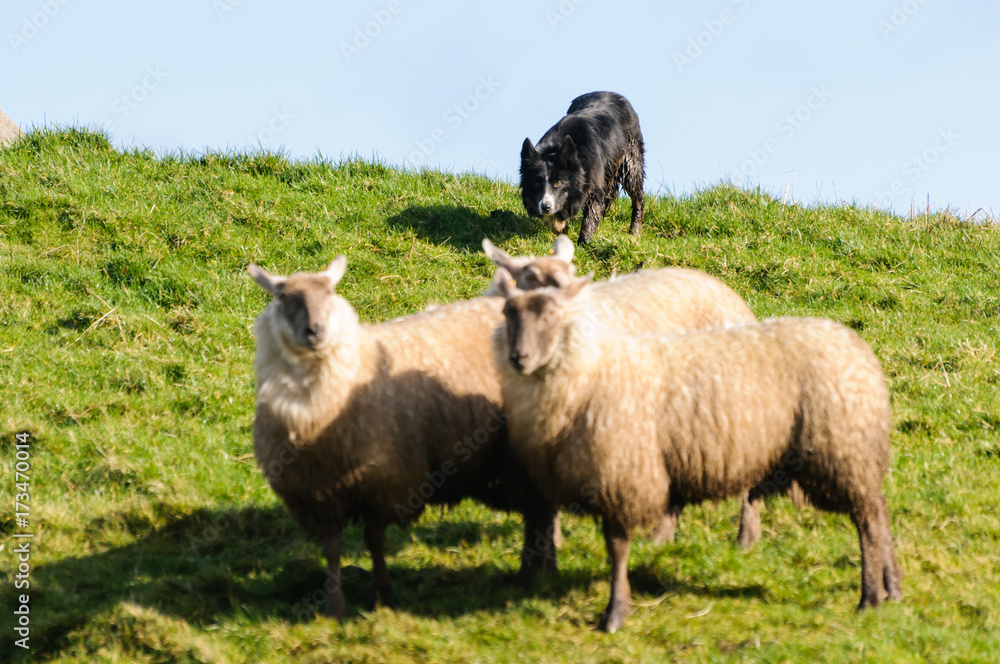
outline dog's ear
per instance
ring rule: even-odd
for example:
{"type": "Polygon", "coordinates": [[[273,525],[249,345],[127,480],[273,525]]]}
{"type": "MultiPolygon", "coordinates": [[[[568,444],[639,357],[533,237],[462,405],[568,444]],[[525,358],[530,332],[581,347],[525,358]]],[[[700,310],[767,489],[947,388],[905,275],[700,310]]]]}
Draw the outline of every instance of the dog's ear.
{"type": "Polygon", "coordinates": [[[562,144],[559,154],[559,162],[565,165],[571,165],[577,163],[578,159],[577,149],[573,140],[572,137],[567,135],[562,144]]]}
{"type": "Polygon", "coordinates": [[[529,137],[525,139],[522,145],[521,156],[522,161],[530,161],[538,158],[539,154],[529,137]]]}

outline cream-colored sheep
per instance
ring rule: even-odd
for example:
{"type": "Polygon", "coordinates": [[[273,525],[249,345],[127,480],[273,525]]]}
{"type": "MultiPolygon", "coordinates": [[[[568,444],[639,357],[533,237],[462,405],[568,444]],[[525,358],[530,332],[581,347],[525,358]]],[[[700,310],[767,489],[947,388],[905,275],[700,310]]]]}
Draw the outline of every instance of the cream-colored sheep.
{"type": "Polygon", "coordinates": [[[900,581],[882,483],[889,464],[890,401],[879,362],[865,343],[850,329],[829,320],[783,318],[721,329],[666,336],[629,334],[591,323],[596,299],[583,278],[562,289],[518,290],[509,276],[500,281],[506,297],[505,321],[494,333],[494,352],[500,371],[511,442],[547,496],[558,505],[576,505],[601,517],[612,568],[612,596],[599,626],[612,632],[623,624],[629,605],[627,558],[632,528],[656,520],[668,505],[722,499],[771,481],[779,485],[795,479],[816,508],[849,513],[859,532],[862,558],[861,609],[900,596],[900,581]]]}
{"type": "MultiPolygon", "coordinates": [[[[507,270],[519,288],[529,290],[545,286],[565,286],[571,281],[575,273],[575,265],[571,262],[575,251],[574,243],[565,235],[559,235],[554,242],[552,255],[536,257],[532,255],[514,257],[497,247],[485,237],[482,242],[483,251],[494,264],[507,270]]],[[[483,296],[500,296],[499,286],[496,276],[489,287],[483,296]]]]}
{"type": "MultiPolygon", "coordinates": [[[[756,317],[742,298],[720,280],[704,272],[682,268],[663,268],[638,271],[592,284],[592,295],[595,323],[632,332],[671,334],[756,321],[756,317]]],[[[510,273],[519,289],[530,290],[546,286],[566,287],[573,279],[575,268],[572,264],[574,246],[567,236],[560,236],[556,239],[552,255],[543,257],[512,257],[484,239],[483,250],[496,266],[510,273]]],[[[765,493],[758,491],[742,497],[743,505],[737,542],[744,548],[751,548],[760,538],[760,501],[765,493]]],[[[673,541],[678,520],[684,506],[675,503],[651,532],[653,542],[673,541]]],[[[486,294],[501,295],[499,270],[486,294]]]]}
{"type": "Polygon", "coordinates": [[[492,358],[489,335],[502,318],[500,298],[477,298],[376,325],[361,325],[353,308],[334,291],[346,268],[346,259],[339,255],[324,272],[278,277],[252,264],[247,271],[274,298],[256,321],[256,417],[254,425],[254,451],[264,475],[303,529],[323,546],[330,576],[327,613],[342,618],[345,610],[339,572],[342,527],[351,520],[364,521],[364,541],[372,556],[375,598],[390,603],[393,593],[384,558],[384,534],[389,523],[402,525],[419,515],[427,503],[454,503],[469,495],[499,509],[515,510],[524,513],[526,533],[521,572],[525,576],[556,563],[551,543],[554,508],[539,494],[509,447],[500,403],[499,380],[492,358]]]}

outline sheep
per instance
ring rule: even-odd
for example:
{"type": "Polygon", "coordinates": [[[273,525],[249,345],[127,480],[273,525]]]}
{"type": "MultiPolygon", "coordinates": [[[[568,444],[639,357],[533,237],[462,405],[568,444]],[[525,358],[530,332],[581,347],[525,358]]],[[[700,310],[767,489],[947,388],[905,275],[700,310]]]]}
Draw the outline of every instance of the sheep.
{"type": "MultiPolygon", "coordinates": [[[[520,288],[528,290],[545,286],[564,286],[570,282],[575,273],[575,267],[572,263],[575,248],[572,241],[565,235],[559,235],[554,242],[552,255],[539,257],[529,256],[513,257],[491,243],[489,239],[484,238],[482,244],[484,252],[495,265],[506,269],[520,288]]],[[[489,288],[484,292],[484,296],[500,296],[500,287],[495,277],[489,288]]]]}
{"type": "Polygon", "coordinates": [[[494,356],[500,371],[511,442],[548,498],[558,505],[576,507],[600,516],[612,568],[611,597],[598,627],[612,632],[623,625],[631,601],[626,565],[632,528],[656,519],[669,504],[716,500],[771,483],[781,485],[795,479],[816,508],[849,514],[859,533],[862,560],[861,609],[881,604],[883,589],[891,599],[901,598],[901,581],[882,484],[889,465],[891,416],[888,392],[878,359],[861,338],[847,327],[825,319],[778,318],[726,328],[663,336],[630,334],[593,323],[595,299],[585,277],[565,287],[522,292],[507,274],[501,277],[505,320],[493,333],[494,356]]]}
{"type": "MultiPolygon", "coordinates": [[[[636,272],[594,284],[592,297],[598,300],[597,315],[603,324],[629,331],[668,334],[756,321],[756,317],[742,298],[718,279],[703,272],[684,268],[663,268],[636,272]]],[[[567,286],[572,280],[576,270],[571,261],[575,250],[572,242],[567,236],[558,236],[551,257],[512,257],[484,239],[483,250],[496,266],[509,271],[519,289],[531,290],[545,286],[567,286]]],[[[766,492],[757,491],[742,497],[742,508],[737,542],[744,549],[750,549],[760,538],[760,501],[766,492]]],[[[655,544],[674,540],[676,527],[683,506],[674,504],[652,530],[651,539],[655,544]]],[[[486,295],[501,295],[499,268],[486,295]]],[[[794,502],[801,506],[800,494],[794,483],[787,488],[794,502]]],[[[557,521],[556,544],[560,544],[560,529],[557,521]]]]}
{"type": "Polygon", "coordinates": [[[334,291],[346,268],[346,258],[338,255],[323,272],[275,276],[251,263],[247,271],[273,298],[256,321],[256,414],[253,431],[255,456],[268,482],[306,533],[323,547],[328,569],[327,614],[342,619],[346,609],[339,576],[342,526],[351,521],[362,521],[364,541],[373,561],[373,607],[377,601],[390,605],[394,594],[384,559],[385,531],[388,523],[403,525],[420,515],[426,503],[451,504],[469,495],[496,508],[519,511],[524,515],[526,532],[520,575],[525,579],[556,564],[551,543],[554,507],[540,495],[509,448],[500,403],[499,377],[492,361],[490,334],[501,319],[501,298],[475,298],[376,325],[361,325],[354,309],[334,291]]]}

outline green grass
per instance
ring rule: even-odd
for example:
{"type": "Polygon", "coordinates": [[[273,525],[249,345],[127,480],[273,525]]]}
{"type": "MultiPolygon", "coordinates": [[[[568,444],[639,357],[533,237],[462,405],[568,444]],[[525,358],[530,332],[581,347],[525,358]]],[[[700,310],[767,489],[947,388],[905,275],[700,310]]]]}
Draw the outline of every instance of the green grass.
{"type": "MultiPolygon", "coordinates": [[[[522,211],[517,187],[478,176],[403,172],[365,161],[291,161],[274,154],[157,155],[114,150],[102,134],[73,129],[35,131],[0,155],[0,521],[4,625],[14,610],[14,434],[31,433],[31,659],[72,662],[407,662],[609,662],[1000,661],[1000,361],[1000,228],[969,224],[945,212],[906,219],[852,205],[785,206],[766,193],[719,185],[686,197],[650,196],[642,238],[627,236],[628,201],[614,205],[591,246],[577,250],[579,269],[602,277],[636,267],[689,266],[717,275],[742,294],[758,315],[820,315],[844,322],[860,332],[884,362],[895,413],[892,472],[886,484],[904,579],[904,601],[856,615],[860,575],[857,537],[848,519],[774,501],[763,511],[764,540],[748,554],[735,547],[737,500],[688,509],[674,544],[654,546],[640,536],[633,545],[630,570],[636,608],[624,630],[611,636],[591,630],[608,598],[608,569],[599,530],[592,520],[566,517],[560,574],[523,589],[515,584],[521,519],[466,502],[452,510],[431,509],[411,529],[389,531],[389,565],[396,584],[396,608],[364,614],[370,566],[357,529],[347,530],[344,560],[350,618],[342,626],[321,616],[323,567],[318,548],[303,538],[256,469],[251,454],[253,321],[267,300],[243,271],[250,260],[278,273],[321,268],[338,252],[350,260],[340,291],[367,321],[379,321],[482,292],[493,273],[478,244],[485,235],[511,253],[546,252],[553,237],[522,211]]],[[[7,627],[0,636],[0,660],[27,661],[7,627]]]]}

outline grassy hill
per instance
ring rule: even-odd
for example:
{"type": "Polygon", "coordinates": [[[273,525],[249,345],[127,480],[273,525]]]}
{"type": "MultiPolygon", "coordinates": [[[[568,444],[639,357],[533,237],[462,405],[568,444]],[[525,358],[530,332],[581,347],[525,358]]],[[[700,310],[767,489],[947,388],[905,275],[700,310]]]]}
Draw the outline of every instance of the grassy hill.
{"type": "MultiPolygon", "coordinates": [[[[305,540],[261,477],[252,457],[254,319],[267,300],[244,272],[251,260],[279,273],[321,268],[338,252],[350,262],[340,290],[366,321],[377,321],[482,292],[493,272],[478,246],[484,235],[511,253],[546,252],[553,237],[524,214],[516,186],[479,176],[403,172],[365,161],[292,161],[271,154],[172,156],[114,150],[102,134],[71,129],[38,131],[0,154],[0,476],[4,625],[12,617],[14,558],[15,434],[30,432],[31,661],[248,662],[426,662],[893,661],[1000,661],[1000,361],[1000,227],[968,224],[945,212],[906,219],[851,205],[805,207],[783,204],[766,193],[719,185],[688,197],[650,196],[642,238],[627,237],[627,202],[614,205],[591,246],[577,250],[579,268],[605,278],[615,271],[679,265],[706,270],[742,293],[759,316],[819,314],[858,329],[884,363],[894,407],[893,463],[886,486],[904,579],[904,601],[858,615],[860,554],[850,520],[775,500],[764,509],[762,542],[747,554],[735,547],[737,500],[686,510],[675,543],[655,547],[639,536],[629,561],[636,608],[624,630],[612,636],[591,631],[608,597],[608,570],[599,525],[566,516],[559,574],[522,589],[515,584],[521,520],[467,501],[453,510],[430,509],[413,528],[389,530],[389,566],[396,583],[397,606],[364,614],[370,565],[356,527],[345,534],[345,589],[352,617],[342,626],[321,616],[323,564],[318,547],[305,540]]],[[[29,660],[4,628],[0,648],[3,661],[29,660]]]]}

